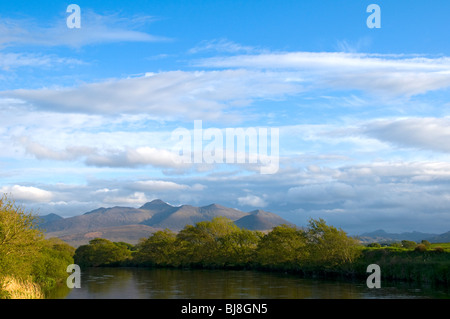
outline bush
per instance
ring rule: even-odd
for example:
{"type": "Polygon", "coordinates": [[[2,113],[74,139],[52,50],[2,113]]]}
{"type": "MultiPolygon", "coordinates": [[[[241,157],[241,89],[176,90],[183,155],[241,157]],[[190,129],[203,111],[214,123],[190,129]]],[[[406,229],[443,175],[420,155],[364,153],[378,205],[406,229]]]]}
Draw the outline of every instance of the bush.
{"type": "Polygon", "coordinates": [[[435,246],[434,251],[441,253],[445,252],[444,251],[444,248],[443,248],[439,246],[437,247],[436,248],[435,246]]]}
{"type": "Polygon", "coordinates": [[[413,241],[407,240],[403,240],[401,241],[402,247],[409,249],[412,249],[416,247],[417,243],[413,241]]]}
{"type": "Polygon", "coordinates": [[[426,251],[427,249],[426,245],[422,244],[418,244],[414,249],[415,251],[422,252],[426,251]]]}
{"type": "Polygon", "coordinates": [[[101,238],[97,238],[90,241],[88,245],[83,245],[77,248],[75,252],[74,258],[74,262],[81,267],[94,267],[108,265],[117,265],[130,259],[131,257],[131,252],[126,245],[118,244],[112,242],[106,239],[101,238]]]}
{"type": "Polygon", "coordinates": [[[20,296],[31,296],[35,295],[39,297],[53,287],[67,278],[66,266],[72,264],[74,249],[60,240],[44,238],[44,233],[37,226],[38,216],[26,211],[23,207],[15,205],[14,201],[3,195],[0,199],[0,297],[11,298],[20,298],[20,296]]]}
{"type": "Polygon", "coordinates": [[[377,248],[381,248],[381,244],[377,243],[370,243],[366,246],[368,247],[377,248]]]}
{"type": "Polygon", "coordinates": [[[426,246],[427,248],[431,246],[431,243],[430,242],[426,240],[422,240],[421,243],[422,244],[426,246]]]}

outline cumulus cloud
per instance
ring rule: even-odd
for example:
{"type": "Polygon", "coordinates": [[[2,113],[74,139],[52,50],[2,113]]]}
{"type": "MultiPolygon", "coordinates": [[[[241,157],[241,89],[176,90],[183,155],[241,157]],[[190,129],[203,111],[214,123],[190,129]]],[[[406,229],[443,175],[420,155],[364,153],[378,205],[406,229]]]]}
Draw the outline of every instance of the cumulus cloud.
{"type": "Polygon", "coordinates": [[[450,118],[408,118],[391,120],[387,119],[370,122],[363,130],[364,133],[375,138],[403,147],[408,147],[450,153],[450,118]]]}
{"type": "Polygon", "coordinates": [[[255,207],[263,208],[263,207],[267,206],[267,202],[262,198],[258,196],[249,194],[243,197],[238,197],[238,201],[239,205],[255,207]]]}
{"type": "Polygon", "coordinates": [[[11,194],[13,199],[20,201],[31,202],[36,202],[41,203],[48,202],[52,200],[53,196],[52,192],[47,191],[36,187],[16,185],[11,186],[4,186],[0,188],[0,193],[11,194]]]}
{"type": "Polygon", "coordinates": [[[186,168],[190,165],[181,162],[177,153],[168,150],[149,147],[138,147],[134,148],[128,147],[113,149],[102,149],[98,147],[78,146],[66,146],[64,149],[56,150],[46,146],[27,137],[23,136],[14,139],[23,146],[28,154],[32,155],[36,158],[42,160],[69,161],[75,161],[80,160],[88,166],[105,167],[112,167],[110,168],[121,167],[132,168],[146,166],[150,166],[168,168],[186,168]]]}
{"type": "Polygon", "coordinates": [[[139,206],[154,199],[155,198],[149,198],[145,193],[141,192],[135,192],[127,196],[106,196],[103,200],[104,204],[115,205],[128,205],[133,206],[137,205],[139,206]]]}
{"type": "Polygon", "coordinates": [[[124,150],[117,150],[107,151],[106,154],[94,154],[87,157],[85,161],[86,164],[91,166],[106,167],[137,167],[149,165],[157,167],[170,168],[183,168],[188,167],[188,165],[180,162],[178,155],[171,151],[149,147],[138,147],[140,148],[133,149],[129,148],[124,150]]]}

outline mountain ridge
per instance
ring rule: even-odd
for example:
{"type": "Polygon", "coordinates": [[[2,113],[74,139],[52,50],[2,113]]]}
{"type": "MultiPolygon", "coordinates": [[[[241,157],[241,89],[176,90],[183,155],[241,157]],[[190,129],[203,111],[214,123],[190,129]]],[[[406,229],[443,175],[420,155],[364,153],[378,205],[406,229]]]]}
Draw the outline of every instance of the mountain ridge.
{"type": "Polygon", "coordinates": [[[66,218],[46,215],[41,217],[46,221],[40,226],[45,230],[48,237],[58,237],[72,244],[78,245],[87,243],[95,233],[100,237],[116,241],[119,236],[114,236],[120,233],[120,242],[128,240],[132,244],[137,243],[136,235],[132,231],[138,229],[142,237],[148,237],[155,231],[167,228],[176,232],[180,231],[187,225],[192,225],[202,221],[209,221],[216,217],[227,217],[240,227],[254,230],[267,231],[281,224],[292,224],[276,214],[258,210],[247,212],[214,203],[204,206],[198,207],[190,205],[173,206],[159,199],[144,204],[138,208],[117,206],[108,208],[101,207],[83,214],[66,218]]]}
{"type": "Polygon", "coordinates": [[[370,243],[368,242],[393,242],[397,241],[406,240],[414,241],[420,243],[423,239],[433,243],[448,242],[450,241],[450,231],[440,234],[431,233],[427,233],[416,231],[397,233],[389,233],[382,229],[377,230],[363,233],[357,236],[362,242],[370,243]]]}

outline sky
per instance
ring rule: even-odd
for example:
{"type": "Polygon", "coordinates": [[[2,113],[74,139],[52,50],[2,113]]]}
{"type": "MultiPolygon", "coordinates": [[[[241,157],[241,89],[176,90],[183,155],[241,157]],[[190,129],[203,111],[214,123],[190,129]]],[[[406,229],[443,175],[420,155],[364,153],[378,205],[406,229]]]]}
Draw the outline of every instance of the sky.
{"type": "Polygon", "coordinates": [[[271,211],[300,226],[305,226],[310,218],[321,218],[353,235],[378,229],[394,232],[416,231],[442,233],[450,230],[450,27],[448,17],[450,2],[443,0],[353,1],[277,1],[273,0],[219,1],[123,1],[45,1],[1,1],[0,6],[0,190],[28,209],[41,215],[55,213],[67,218],[101,207],[125,206],[137,207],[158,198],[174,205],[204,206],[215,203],[249,212],[256,209],[271,211]],[[242,149],[227,135],[228,131],[251,133],[242,149]],[[366,10],[370,4],[377,4],[379,10],[366,10]],[[67,10],[74,3],[80,11],[67,10]],[[370,27],[372,22],[379,22],[379,27],[370,27]]]}

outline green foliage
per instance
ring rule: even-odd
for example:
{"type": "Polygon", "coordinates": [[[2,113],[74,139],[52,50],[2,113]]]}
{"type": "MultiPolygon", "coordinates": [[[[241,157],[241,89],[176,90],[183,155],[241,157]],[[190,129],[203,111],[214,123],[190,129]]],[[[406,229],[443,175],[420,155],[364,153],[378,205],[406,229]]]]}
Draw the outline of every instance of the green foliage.
{"type": "Polygon", "coordinates": [[[402,244],[398,242],[394,242],[390,244],[389,247],[397,248],[401,248],[402,246],[402,244]]]}
{"type": "Polygon", "coordinates": [[[403,247],[407,249],[414,249],[416,247],[417,243],[413,241],[407,240],[403,240],[401,241],[402,247],[403,247]]]}
{"type": "Polygon", "coordinates": [[[240,231],[239,229],[230,219],[223,217],[217,217],[210,221],[203,221],[198,223],[194,226],[189,225],[179,232],[177,236],[178,254],[178,259],[181,265],[210,266],[223,266],[224,263],[221,254],[221,250],[223,243],[223,237],[228,236],[234,232],[240,231]]]}
{"type": "Polygon", "coordinates": [[[363,246],[355,239],[348,236],[343,230],[329,225],[322,219],[311,219],[307,227],[303,229],[287,225],[280,225],[265,233],[238,228],[230,219],[219,217],[187,226],[178,233],[166,230],[156,232],[146,239],[141,240],[138,245],[134,246],[124,243],[113,243],[104,239],[94,239],[88,245],[80,246],[75,253],[75,262],[84,266],[99,266],[128,265],[159,267],[255,268],[298,272],[303,274],[356,276],[367,277],[366,269],[368,265],[374,263],[380,265],[384,279],[417,280],[428,282],[442,282],[447,283],[450,279],[450,253],[445,250],[450,247],[445,244],[438,244],[445,247],[440,254],[433,243],[428,250],[424,243],[414,245],[417,249],[404,248],[401,244],[408,246],[408,242],[396,243],[388,247],[382,247],[378,244],[363,246]]]}
{"type": "Polygon", "coordinates": [[[418,244],[414,249],[414,251],[423,252],[427,250],[427,246],[423,244],[418,244]]]}
{"type": "MultiPolygon", "coordinates": [[[[36,227],[38,217],[30,212],[26,212],[23,207],[15,205],[14,201],[3,195],[0,200],[0,286],[5,278],[12,278],[16,282],[31,282],[28,286],[32,287],[37,283],[44,292],[52,288],[57,284],[63,282],[67,277],[66,269],[68,265],[73,263],[74,248],[57,239],[45,239],[42,231],[36,227]]],[[[0,296],[4,293],[0,289],[0,296]]]]}
{"type": "Polygon", "coordinates": [[[83,245],[77,248],[75,252],[74,258],[74,262],[81,267],[91,267],[111,265],[117,265],[128,260],[131,256],[131,252],[128,247],[123,245],[114,243],[106,239],[101,238],[97,238],[90,241],[88,245],[83,245]]]}
{"type": "Polygon", "coordinates": [[[362,277],[366,277],[366,267],[370,264],[375,264],[379,265],[382,271],[382,279],[388,280],[416,281],[426,283],[437,283],[450,284],[450,252],[444,252],[439,253],[433,250],[419,251],[403,249],[399,250],[395,250],[382,248],[378,249],[366,249],[362,249],[362,254],[353,264],[354,272],[362,277]]]}
{"type": "Polygon", "coordinates": [[[356,239],[347,236],[343,230],[327,225],[325,221],[322,219],[317,220],[311,219],[306,234],[308,241],[309,260],[310,264],[316,267],[318,266],[329,269],[346,264],[352,263],[359,254],[358,243],[356,239]]]}
{"type": "Polygon", "coordinates": [[[422,240],[421,243],[422,244],[426,246],[428,249],[431,245],[431,243],[427,240],[422,240]]]}
{"type": "Polygon", "coordinates": [[[59,283],[63,283],[69,274],[66,272],[67,266],[74,263],[73,257],[75,250],[74,248],[61,240],[56,238],[52,238],[45,241],[40,251],[41,255],[39,259],[33,264],[32,274],[36,282],[45,290],[49,290],[59,283]]]}
{"type": "Polygon", "coordinates": [[[443,253],[444,252],[444,248],[439,246],[438,246],[434,248],[434,252],[435,251],[439,253],[443,253]]]}
{"type": "Polygon", "coordinates": [[[175,244],[176,238],[176,234],[170,230],[166,229],[155,233],[147,239],[141,241],[136,247],[137,251],[133,258],[135,263],[139,265],[152,266],[168,266],[174,263],[174,258],[176,250],[176,246],[175,244]]]}
{"type": "Polygon", "coordinates": [[[243,267],[251,265],[256,255],[256,249],[263,235],[261,232],[246,230],[248,229],[236,229],[232,232],[219,238],[220,254],[219,261],[222,265],[235,267],[239,266],[243,267]]]}
{"type": "Polygon", "coordinates": [[[274,228],[262,238],[259,246],[258,244],[256,261],[262,266],[268,268],[279,268],[286,269],[298,267],[303,261],[309,257],[309,251],[306,249],[307,241],[306,233],[292,226],[282,225],[274,228]]]}
{"type": "Polygon", "coordinates": [[[39,252],[43,243],[43,234],[37,229],[34,226],[37,220],[37,216],[25,211],[23,207],[16,206],[13,200],[9,200],[5,194],[0,200],[0,275],[13,275],[21,278],[25,278],[31,273],[33,264],[38,260],[40,256],[39,252]]]}
{"type": "Polygon", "coordinates": [[[381,248],[381,244],[374,242],[376,243],[370,243],[366,246],[368,247],[379,248],[381,248]]]}

